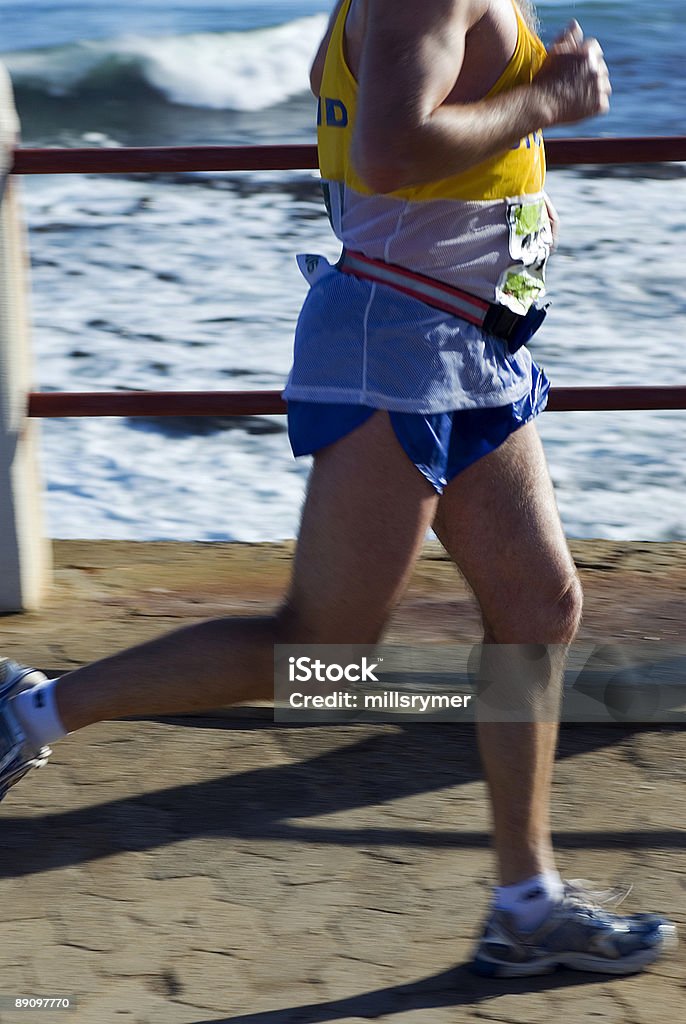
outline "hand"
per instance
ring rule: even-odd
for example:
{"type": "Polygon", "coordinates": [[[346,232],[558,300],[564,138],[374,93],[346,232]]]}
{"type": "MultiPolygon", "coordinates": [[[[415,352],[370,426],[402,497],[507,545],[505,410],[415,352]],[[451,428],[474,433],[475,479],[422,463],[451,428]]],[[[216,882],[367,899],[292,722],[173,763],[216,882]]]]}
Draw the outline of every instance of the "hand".
{"type": "Polygon", "coordinates": [[[603,52],[597,40],[592,38],[585,39],[579,23],[574,20],[552,45],[541,69],[534,79],[532,86],[542,92],[549,110],[549,124],[572,123],[595,115],[608,113],[611,90],[608,69],[603,57],[603,52]]]}
{"type": "Polygon", "coordinates": [[[560,225],[560,220],[559,215],[548,195],[544,192],[544,198],[550,223],[552,235],[552,246],[551,251],[555,251],[559,245],[560,225]]]}

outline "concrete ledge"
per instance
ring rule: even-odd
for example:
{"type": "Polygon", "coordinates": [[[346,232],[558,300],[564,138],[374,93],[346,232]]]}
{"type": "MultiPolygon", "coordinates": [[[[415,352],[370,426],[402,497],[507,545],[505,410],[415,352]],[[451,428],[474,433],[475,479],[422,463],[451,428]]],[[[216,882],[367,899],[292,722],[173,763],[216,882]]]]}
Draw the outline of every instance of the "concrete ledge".
{"type": "MultiPolygon", "coordinates": [[[[0,617],[0,649],[4,654],[56,674],[181,626],[216,616],[266,614],[276,607],[287,584],[294,542],[268,544],[87,541],[56,541],[54,584],[44,608],[38,612],[0,617]]],[[[623,640],[678,643],[685,640],[686,544],[575,541],[570,545],[585,588],[585,617],[579,639],[600,642],[623,640]]],[[[477,642],[480,634],[479,618],[470,592],[437,542],[427,543],[405,597],[393,617],[387,635],[388,643],[419,644],[448,644],[477,642]]]]}

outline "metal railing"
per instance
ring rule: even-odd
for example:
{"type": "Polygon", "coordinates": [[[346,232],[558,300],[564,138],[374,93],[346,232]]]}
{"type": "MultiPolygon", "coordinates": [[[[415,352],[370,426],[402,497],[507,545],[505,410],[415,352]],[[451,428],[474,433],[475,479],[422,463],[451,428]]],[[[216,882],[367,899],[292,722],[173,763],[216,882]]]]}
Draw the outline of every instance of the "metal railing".
{"type": "MultiPolygon", "coordinates": [[[[28,416],[34,418],[84,417],[126,417],[205,416],[212,417],[286,414],[286,404],[277,391],[205,392],[186,392],[118,391],[120,392],[58,393],[33,392],[29,395],[28,416]]],[[[561,387],[551,388],[547,409],[551,411],[597,411],[686,409],[686,386],[618,387],[561,387]]]]}
{"type": "MultiPolygon", "coordinates": [[[[12,173],[25,175],[83,173],[87,174],[178,173],[208,171],[261,171],[311,169],[318,167],[316,145],[286,145],[282,146],[114,148],[96,149],[40,149],[20,148],[15,150],[12,173]]],[[[279,392],[117,392],[87,393],[31,393],[28,397],[28,415],[34,418],[112,416],[137,417],[184,416],[236,416],[282,414],[287,410],[279,392]]],[[[552,139],[546,143],[547,165],[556,167],[602,164],[654,163],[686,161],[686,137],[648,137],[552,139]]],[[[592,411],[686,409],[686,385],[658,387],[558,387],[550,390],[549,411],[592,411]]]]}
{"type": "MultiPolygon", "coordinates": [[[[125,173],[170,173],[212,171],[261,171],[314,169],[318,168],[317,147],[313,145],[269,145],[239,147],[217,146],[206,147],[102,148],[37,149],[23,148],[15,150],[12,174],[125,173]]],[[[546,140],[546,157],[549,167],[580,165],[676,162],[686,161],[686,136],[657,136],[651,137],[577,138],[546,140]]]]}

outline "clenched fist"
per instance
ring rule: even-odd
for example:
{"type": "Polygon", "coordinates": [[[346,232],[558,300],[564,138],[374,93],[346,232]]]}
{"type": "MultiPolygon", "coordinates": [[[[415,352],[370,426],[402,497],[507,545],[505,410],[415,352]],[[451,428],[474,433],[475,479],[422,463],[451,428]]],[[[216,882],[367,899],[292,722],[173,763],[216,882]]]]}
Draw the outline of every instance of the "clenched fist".
{"type": "Polygon", "coordinates": [[[572,123],[595,115],[608,113],[611,90],[609,74],[600,45],[595,38],[585,39],[579,23],[574,20],[567,29],[555,40],[541,69],[534,79],[532,87],[538,89],[549,111],[549,124],[572,123]]]}

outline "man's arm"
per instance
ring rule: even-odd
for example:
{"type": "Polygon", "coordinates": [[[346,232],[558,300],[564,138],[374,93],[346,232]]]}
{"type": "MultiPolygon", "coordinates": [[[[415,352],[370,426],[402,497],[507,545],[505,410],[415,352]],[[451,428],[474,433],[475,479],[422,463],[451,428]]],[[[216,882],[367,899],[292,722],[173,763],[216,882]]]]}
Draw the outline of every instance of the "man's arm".
{"type": "Polygon", "coordinates": [[[446,103],[462,67],[467,32],[479,15],[470,0],[371,0],[360,69],[358,108],[352,155],[358,173],[374,192],[387,192],[460,173],[507,149],[532,132],[554,124],[572,122],[606,111],[609,106],[609,77],[599,44],[594,39],[586,40],[575,21],[555,43],[534,82],[471,104],[446,103]]]}

